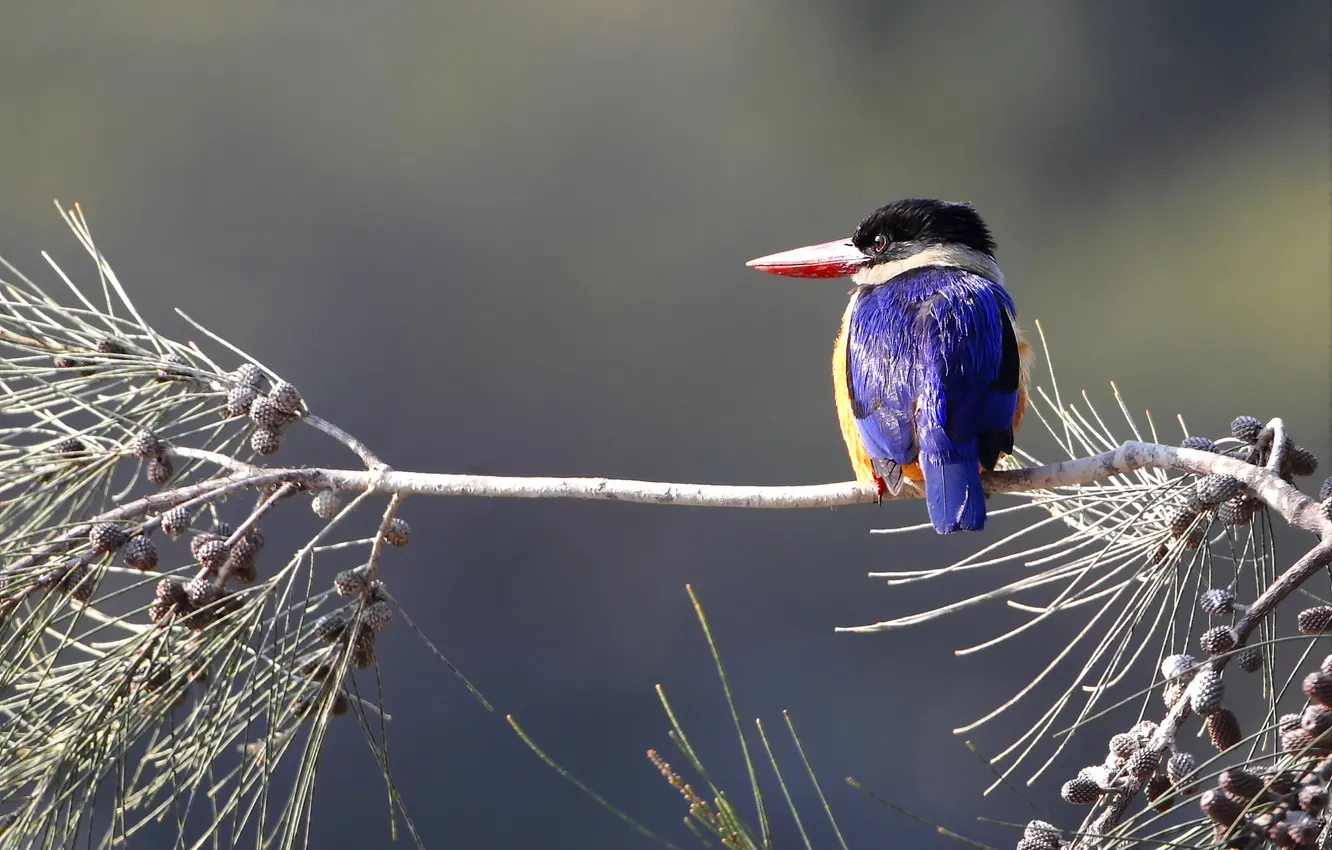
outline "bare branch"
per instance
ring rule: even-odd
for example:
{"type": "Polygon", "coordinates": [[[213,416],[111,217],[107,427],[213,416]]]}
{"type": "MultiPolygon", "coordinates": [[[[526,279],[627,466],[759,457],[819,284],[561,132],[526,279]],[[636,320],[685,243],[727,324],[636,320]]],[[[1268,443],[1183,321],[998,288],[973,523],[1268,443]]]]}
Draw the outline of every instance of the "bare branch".
{"type": "Polygon", "coordinates": [[[391,525],[404,498],[402,494],[395,493],[388,503],[383,514],[380,525],[373,539],[370,554],[366,566],[367,577],[371,582],[375,579],[376,572],[391,525]]]}
{"type": "MultiPolygon", "coordinates": [[[[1273,612],[1280,603],[1309,579],[1332,562],[1332,535],[1325,535],[1321,543],[1308,552],[1298,561],[1280,575],[1249,608],[1233,628],[1237,647],[1244,646],[1249,636],[1262,620],[1273,612]]],[[[1219,670],[1228,659],[1228,655],[1216,659],[1219,670]]]]}
{"type": "Polygon", "coordinates": [[[365,443],[336,425],[320,417],[306,412],[301,421],[339,442],[361,458],[370,470],[388,468],[365,443]]]}
{"type": "MultiPolygon", "coordinates": [[[[257,478],[297,482],[314,489],[367,490],[390,494],[500,498],[581,499],[692,506],[772,509],[823,508],[875,502],[873,488],[856,482],[814,485],[752,486],[639,481],[630,479],[497,476],[379,470],[349,470],[322,468],[295,468],[287,469],[250,467],[257,478]]],[[[1083,458],[1024,469],[997,471],[983,475],[987,495],[1075,487],[1145,468],[1205,475],[1214,473],[1234,476],[1292,525],[1320,536],[1332,530],[1332,522],[1322,515],[1322,506],[1267,469],[1211,452],[1129,440],[1115,450],[1083,458]]],[[[897,496],[885,495],[883,499],[918,499],[922,495],[918,489],[906,488],[897,496]]],[[[197,450],[173,451],[183,457],[203,458],[197,450]]],[[[216,457],[217,462],[234,469],[238,466],[216,457]]]]}

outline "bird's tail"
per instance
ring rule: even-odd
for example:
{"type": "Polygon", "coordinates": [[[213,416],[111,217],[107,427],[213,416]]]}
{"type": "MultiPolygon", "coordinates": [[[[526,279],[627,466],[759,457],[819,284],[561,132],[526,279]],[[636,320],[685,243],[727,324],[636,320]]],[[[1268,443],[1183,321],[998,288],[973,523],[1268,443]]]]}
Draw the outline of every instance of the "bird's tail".
{"type": "Polygon", "coordinates": [[[937,532],[944,535],[958,530],[977,531],[984,528],[986,517],[986,507],[978,460],[972,451],[970,458],[958,458],[956,454],[968,454],[960,451],[947,459],[921,452],[920,465],[924,479],[924,487],[928,513],[937,532]]]}

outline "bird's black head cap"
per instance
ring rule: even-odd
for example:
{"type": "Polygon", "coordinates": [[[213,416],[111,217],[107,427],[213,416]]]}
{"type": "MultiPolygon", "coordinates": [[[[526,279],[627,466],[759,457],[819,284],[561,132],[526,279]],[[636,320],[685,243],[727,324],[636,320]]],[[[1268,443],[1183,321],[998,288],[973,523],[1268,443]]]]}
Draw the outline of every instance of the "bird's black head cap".
{"type": "Polygon", "coordinates": [[[958,245],[994,257],[996,247],[990,231],[980,216],[970,204],[927,199],[904,199],[889,203],[869,214],[856,229],[852,241],[855,246],[878,262],[905,259],[932,245],[958,245]]]}

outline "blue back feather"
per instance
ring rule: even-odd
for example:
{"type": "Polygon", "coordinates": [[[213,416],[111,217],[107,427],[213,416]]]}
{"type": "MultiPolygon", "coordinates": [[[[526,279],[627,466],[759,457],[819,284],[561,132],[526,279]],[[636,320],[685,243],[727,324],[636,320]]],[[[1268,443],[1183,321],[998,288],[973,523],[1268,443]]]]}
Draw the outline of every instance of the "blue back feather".
{"type": "Polygon", "coordinates": [[[1000,285],[974,273],[952,267],[923,267],[860,291],[849,322],[847,350],[848,390],[862,440],[870,457],[890,459],[901,465],[919,461],[925,479],[926,501],[932,522],[940,533],[984,527],[985,509],[980,474],[984,446],[1010,445],[1017,391],[1003,376],[1016,373],[1006,359],[1018,357],[1011,329],[1005,330],[1014,311],[1012,300],[1000,285]]]}

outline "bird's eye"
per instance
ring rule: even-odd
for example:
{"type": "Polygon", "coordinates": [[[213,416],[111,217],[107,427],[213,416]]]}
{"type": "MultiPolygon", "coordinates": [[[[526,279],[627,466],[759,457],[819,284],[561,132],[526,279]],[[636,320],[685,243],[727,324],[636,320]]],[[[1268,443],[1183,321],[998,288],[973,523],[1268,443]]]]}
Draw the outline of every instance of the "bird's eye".
{"type": "Polygon", "coordinates": [[[880,234],[875,237],[873,245],[875,253],[882,253],[885,249],[888,241],[885,235],[880,234]]]}

